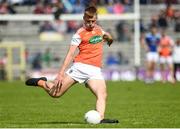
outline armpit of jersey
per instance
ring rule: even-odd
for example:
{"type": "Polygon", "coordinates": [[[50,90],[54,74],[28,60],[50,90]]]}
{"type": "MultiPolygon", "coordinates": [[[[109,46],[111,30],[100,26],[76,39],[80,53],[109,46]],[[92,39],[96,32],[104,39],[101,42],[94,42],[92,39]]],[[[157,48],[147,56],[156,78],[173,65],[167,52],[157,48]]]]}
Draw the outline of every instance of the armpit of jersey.
{"type": "Polygon", "coordinates": [[[82,41],[79,35],[78,34],[74,34],[71,41],[71,45],[75,45],[79,46],[79,45],[81,42],[82,41]]]}

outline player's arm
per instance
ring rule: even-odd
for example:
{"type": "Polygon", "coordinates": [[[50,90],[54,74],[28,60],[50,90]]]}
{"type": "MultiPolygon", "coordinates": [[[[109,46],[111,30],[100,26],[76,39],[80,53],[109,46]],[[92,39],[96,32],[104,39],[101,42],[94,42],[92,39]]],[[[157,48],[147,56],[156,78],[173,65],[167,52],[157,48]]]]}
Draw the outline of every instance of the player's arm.
{"type": "Polygon", "coordinates": [[[106,33],[103,34],[103,38],[106,43],[107,41],[107,43],[109,46],[113,43],[113,39],[111,35],[110,34],[106,32],[106,33]]]}
{"type": "Polygon", "coordinates": [[[77,48],[81,42],[81,38],[78,34],[74,34],[76,35],[73,35],[71,42],[71,44],[68,51],[66,56],[61,67],[57,77],[56,76],[56,80],[58,80],[62,81],[62,79],[64,75],[65,71],[74,57],[75,52],[77,48]]]}
{"type": "Polygon", "coordinates": [[[65,71],[71,62],[74,56],[76,50],[78,46],[76,45],[70,45],[69,49],[66,56],[60,69],[58,73],[58,77],[57,75],[56,80],[62,81],[65,71]]]}
{"type": "Polygon", "coordinates": [[[73,58],[76,50],[77,48],[77,46],[75,45],[70,45],[69,49],[64,61],[62,66],[60,70],[60,73],[64,73],[64,72],[69,65],[73,58]]]}
{"type": "Polygon", "coordinates": [[[157,47],[157,51],[161,56],[162,47],[160,43],[157,47]]]}
{"type": "Polygon", "coordinates": [[[170,38],[170,48],[172,54],[173,52],[174,46],[175,44],[172,38],[170,38]]]}
{"type": "Polygon", "coordinates": [[[143,35],[141,35],[140,40],[141,46],[146,50],[144,51],[149,51],[149,49],[147,45],[145,40],[145,36],[143,35]]]}

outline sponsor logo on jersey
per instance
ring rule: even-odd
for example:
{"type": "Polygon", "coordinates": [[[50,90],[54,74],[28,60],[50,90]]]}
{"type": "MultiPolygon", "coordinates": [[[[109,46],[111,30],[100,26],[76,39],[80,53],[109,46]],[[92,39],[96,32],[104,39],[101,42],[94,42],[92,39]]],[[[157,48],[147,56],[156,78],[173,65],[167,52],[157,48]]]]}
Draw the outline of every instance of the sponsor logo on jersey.
{"type": "Polygon", "coordinates": [[[98,43],[102,41],[102,37],[100,36],[94,36],[90,38],[89,43],[94,44],[98,43]]]}

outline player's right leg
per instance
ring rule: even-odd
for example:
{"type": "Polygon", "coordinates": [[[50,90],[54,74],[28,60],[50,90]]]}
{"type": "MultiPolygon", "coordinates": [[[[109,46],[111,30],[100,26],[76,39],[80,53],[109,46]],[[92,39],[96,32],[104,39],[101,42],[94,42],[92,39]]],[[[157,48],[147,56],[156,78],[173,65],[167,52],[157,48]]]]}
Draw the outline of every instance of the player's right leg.
{"type": "Polygon", "coordinates": [[[31,86],[37,86],[43,88],[50,96],[55,97],[59,97],[63,95],[72,85],[76,83],[77,82],[68,75],[66,73],[63,79],[61,84],[56,85],[52,82],[48,82],[46,78],[45,77],[37,78],[31,78],[26,81],[26,85],[31,86]]]}
{"type": "Polygon", "coordinates": [[[153,83],[154,79],[153,81],[154,71],[155,63],[152,61],[147,61],[147,66],[146,77],[145,82],[148,83],[153,83]]]}
{"type": "Polygon", "coordinates": [[[166,82],[166,78],[164,65],[166,64],[160,63],[160,68],[162,81],[164,84],[166,82]]]}

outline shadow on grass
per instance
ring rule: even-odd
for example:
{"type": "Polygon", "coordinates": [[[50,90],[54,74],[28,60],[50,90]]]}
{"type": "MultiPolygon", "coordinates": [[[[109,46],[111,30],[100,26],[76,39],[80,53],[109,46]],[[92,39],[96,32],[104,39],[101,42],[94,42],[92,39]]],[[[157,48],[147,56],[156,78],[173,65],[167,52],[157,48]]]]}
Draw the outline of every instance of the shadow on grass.
{"type": "Polygon", "coordinates": [[[29,125],[34,124],[41,125],[45,124],[50,125],[55,125],[60,124],[58,125],[62,124],[73,125],[84,125],[87,123],[83,122],[73,122],[69,121],[71,122],[57,121],[46,121],[48,122],[42,121],[44,122],[12,122],[8,124],[15,125],[29,125]]]}
{"type": "Polygon", "coordinates": [[[84,122],[68,122],[58,121],[60,122],[56,121],[52,121],[48,122],[37,122],[37,124],[67,124],[71,125],[82,124],[87,124],[84,122]]]}

